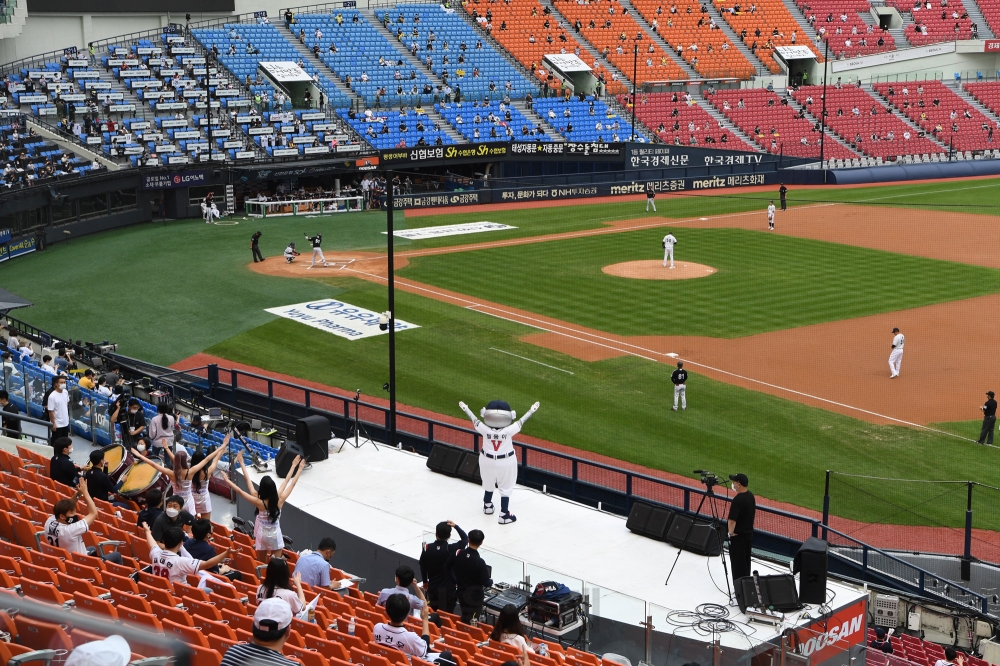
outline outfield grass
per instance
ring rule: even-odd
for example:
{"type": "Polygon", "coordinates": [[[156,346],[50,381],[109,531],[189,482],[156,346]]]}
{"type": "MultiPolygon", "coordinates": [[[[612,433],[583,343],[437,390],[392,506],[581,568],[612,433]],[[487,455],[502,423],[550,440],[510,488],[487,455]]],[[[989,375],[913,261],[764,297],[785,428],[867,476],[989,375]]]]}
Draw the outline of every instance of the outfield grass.
{"type": "Polygon", "coordinates": [[[638,259],[662,259],[662,228],[414,258],[400,276],[620,335],[694,335],[731,338],[962,299],[1000,291],[1000,271],[991,269],[818,241],[737,229],[671,228],[682,241],[677,248],[681,259],[714,266],[719,272],[704,278],[677,281],[639,280],[604,275],[601,266],[638,259]]]}
{"type": "MultiPolygon", "coordinates": [[[[396,310],[423,327],[396,336],[398,400],[406,404],[462,418],[457,402],[464,400],[475,408],[491,399],[506,399],[520,413],[537,399],[543,407],[524,429],[528,434],[654,468],[689,475],[698,468],[724,473],[742,469],[753,479],[754,491],[769,498],[821,510],[825,469],[915,478],[964,479],[972,466],[978,480],[1000,486],[1000,472],[993,463],[997,452],[942,435],[901,427],[872,425],[855,419],[691,374],[686,412],[670,412],[672,367],[625,356],[591,364],[518,340],[535,329],[399,291],[396,310]],[[497,349],[574,373],[570,374],[495,351],[497,349]]],[[[387,373],[387,337],[348,341],[287,320],[274,320],[209,348],[208,353],[299,377],[381,396],[387,373]]],[[[377,311],[384,302],[384,290],[375,285],[347,279],[326,279],[345,301],[377,311]]],[[[885,517],[885,505],[839,498],[835,513],[862,521],[885,517]]],[[[929,520],[901,515],[902,524],[938,523],[962,526],[965,513],[946,504],[927,508],[929,520]]],[[[989,520],[981,526],[1000,529],[1000,521],[989,520]]]]}

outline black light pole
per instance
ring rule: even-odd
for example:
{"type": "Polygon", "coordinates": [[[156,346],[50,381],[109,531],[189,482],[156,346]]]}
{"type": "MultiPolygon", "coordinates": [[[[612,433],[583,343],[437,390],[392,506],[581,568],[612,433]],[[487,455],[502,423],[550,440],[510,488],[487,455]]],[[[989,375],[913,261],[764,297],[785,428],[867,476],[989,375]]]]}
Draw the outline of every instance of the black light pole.
{"type": "Polygon", "coordinates": [[[633,82],[632,101],[632,107],[631,130],[630,141],[634,142],[635,138],[636,108],[638,103],[637,94],[637,73],[638,43],[642,38],[641,34],[637,33],[634,40],[633,82]]]}
{"type": "Polygon", "coordinates": [[[396,446],[396,383],[395,360],[395,324],[394,297],[394,247],[393,224],[394,196],[392,175],[390,171],[385,171],[387,198],[387,235],[388,239],[387,254],[388,267],[387,271],[388,285],[389,337],[389,401],[388,446],[396,446]]]}
{"type": "Polygon", "coordinates": [[[824,184],[826,181],[826,170],[823,166],[825,143],[825,123],[826,113],[827,91],[827,72],[829,49],[829,40],[827,35],[824,58],[823,91],[822,109],[820,119],[821,130],[820,145],[820,156],[821,168],[824,172],[824,184]]]}
{"type": "Polygon", "coordinates": [[[208,136],[208,160],[210,164],[212,161],[212,137],[211,114],[210,78],[209,58],[206,58],[205,70],[205,79],[206,101],[208,128],[207,126],[208,136]]]}

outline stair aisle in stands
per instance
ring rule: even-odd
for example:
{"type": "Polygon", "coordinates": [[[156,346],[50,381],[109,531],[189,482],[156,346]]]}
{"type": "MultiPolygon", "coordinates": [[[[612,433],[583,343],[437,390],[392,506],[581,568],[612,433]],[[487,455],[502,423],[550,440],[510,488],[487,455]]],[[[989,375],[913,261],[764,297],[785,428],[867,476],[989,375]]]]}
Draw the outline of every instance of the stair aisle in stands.
{"type": "Polygon", "coordinates": [[[307,62],[311,62],[319,69],[324,72],[326,76],[344,96],[348,98],[354,108],[363,107],[363,101],[360,96],[347,86],[337,74],[318,58],[302,43],[298,39],[285,24],[283,21],[278,21],[273,24],[289,43],[300,53],[303,60],[307,62]]]}
{"type": "MultiPolygon", "coordinates": [[[[914,135],[919,132],[923,131],[916,122],[900,110],[899,106],[894,106],[891,110],[893,114],[911,128],[914,135]]],[[[885,102],[884,98],[876,92],[871,83],[862,84],[862,89],[880,102],[885,102]]],[[[936,138],[929,134],[927,134],[926,138],[939,146],[942,152],[948,151],[947,146],[936,138]]]]}
{"type": "Polygon", "coordinates": [[[367,10],[359,10],[362,15],[369,24],[376,30],[393,46],[394,50],[392,54],[393,60],[401,56],[408,68],[416,69],[416,71],[421,72],[436,86],[443,83],[439,77],[432,71],[428,69],[424,63],[417,57],[410,53],[397,39],[395,34],[388,29],[376,18],[374,10],[369,9],[367,10]]]}
{"type": "MultiPolygon", "coordinates": [[[[645,39],[649,39],[666,52],[679,67],[691,78],[700,78],[699,74],[693,66],[683,58],[679,57],[675,49],[664,38],[659,32],[653,30],[647,17],[629,0],[618,0],[622,7],[631,13],[643,30],[645,39]]],[[[642,58],[647,45],[640,45],[639,57],[642,58]]],[[[662,21],[665,25],[666,20],[662,21]]]]}
{"type": "Polygon", "coordinates": [[[995,111],[975,97],[964,85],[959,85],[956,81],[948,84],[948,88],[968,104],[977,110],[989,119],[989,120],[996,128],[1000,129],[1000,118],[995,111]]]}
{"type": "Polygon", "coordinates": [[[741,54],[753,65],[756,70],[757,75],[767,75],[770,73],[767,67],[760,58],[751,52],[749,46],[742,41],[729,23],[723,19],[717,7],[712,3],[707,3],[708,15],[714,19],[719,27],[726,35],[741,54]]]}
{"type": "MultiPolygon", "coordinates": [[[[760,151],[761,150],[749,136],[736,125],[728,120],[725,115],[713,106],[701,93],[692,95],[698,106],[702,109],[717,122],[722,121],[724,128],[742,140],[747,146],[746,150],[760,151]]],[[[738,148],[743,150],[744,148],[738,148]]]]}
{"type": "Polygon", "coordinates": [[[970,20],[977,25],[978,31],[978,37],[981,39],[991,39],[995,38],[998,30],[1000,30],[1000,4],[995,0],[964,0],[965,7],[969,15],[970,20]],[[982,2],[992,8],[991,15],[993,19],[992,23],[986,18],[985,13],[979,3],[982,2]]]}
{"type": "Polygon", "coordinates": [[[539,126],[544,128],[546,132],[552,141],[561,142],[567,140],[560,133],[539,114],[532,109],[529,110],[523,100],[512,101],[512,106],[517,109],[529,120],[539,126]]]}
{"type": "MultiPolygon", "coordinates": [[[[601,55],[600,50],[593,45],[583,34],[574,30],[572,34],[583,49],[590,54],[590,59],[583,58],[587,63],[599,62],[604,70],[615,76],[617,80],[612,80],[612,76],[606,76],[605,85],[606,99],[621,92],[631,91],[630,77],[609,60],[601,55]]],[[[540,4],[551,9],[553,18],[558,18],[565,26],[572,26],[572,22],[560,13],[556,4],[549,0],[538,0],[540,4]]]]}
{"type": "Polygon", "coordinates": [[[797,43],[802,42],[805,37],[811,44],[818,44],[818,35],[815,29],[808,21],[802,10],[796,3],[795,0],[782,0],[790,15],[794,18],[800,29],[797,39],[797,43]]]}

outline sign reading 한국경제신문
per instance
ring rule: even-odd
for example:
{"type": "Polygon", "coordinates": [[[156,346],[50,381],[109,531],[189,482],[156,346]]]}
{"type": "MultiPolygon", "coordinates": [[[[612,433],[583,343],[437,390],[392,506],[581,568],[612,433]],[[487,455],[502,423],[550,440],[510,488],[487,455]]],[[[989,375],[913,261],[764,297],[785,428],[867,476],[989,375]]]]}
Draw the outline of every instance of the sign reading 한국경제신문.
{"type": "Polygon", "coordinates": [[[205,171],[194,171],[194,172],[151,174],[143,176],[143,189],[167,189],[204,184],[206,181],[205,171]]]}
{"type": "MultiPolygon", "coordinates": [[[[378,323],[380,314],[372,311],[332,299],[327,299],[267,309],[265,311],[347,339],[354,340],[382,335],[389,332],[380,330],[378,323]]],[[[397,319],[395,319],[395,331],[400,331],[419,328],[419,326],[397,319]]]]}

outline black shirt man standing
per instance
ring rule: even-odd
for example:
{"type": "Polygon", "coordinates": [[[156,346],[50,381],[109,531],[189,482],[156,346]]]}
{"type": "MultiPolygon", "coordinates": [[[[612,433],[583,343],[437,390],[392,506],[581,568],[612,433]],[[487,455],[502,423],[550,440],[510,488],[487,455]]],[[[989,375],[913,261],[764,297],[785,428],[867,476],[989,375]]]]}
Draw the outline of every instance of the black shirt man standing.
{"type": "Polygon", "coordinates": [[[251,237],[251,247],[254,263],[263,262],[264,259],[259,249],[259,240],[262,235],[261,231],[257,230],[251,237]]]}
{"type": "MultiPolygon", "coordinates": [[[[3,435],[16,439],[21,439],[21,420],[14,418],[3,418],[2,423],[3,431],[3,435]]],[[[0,407],[4,413],[19,414],[19,410],[15,404],[9,400],[9,393],[5,390],[0,390],[0,407]]]]}
{"type": "Polygon", "coordinates": [[[786,197],[788,189],[783,183],[780,185],[779,192],[780,206],[782,211],[785,211],[787,206],[786,197]]]}
{"type": "Polygon", "coordinates": [[[468,543],[468,538],[465,532],[452,521],[438,523],[436,530],[436,539],[433,543],[427,544],[419,559],[421,575],[428,603],[435,611],[441,610],[452,613],[457,602],[456,582],[450,569],[455,556],[465,549],[468,543]],[[458,533],[459,541],[453,544],[448,543],[453,526],[458,533]]]}
{"type": "Polygon", "coordinates": [[[748,477],[744,474],[740,473],[729,476],[736,494],[731,503],[728,518],[728,528],[730,543],[729,551],[734,582],[743,577],[751,576],[751,558],[755,512],[756,508],[754,495],[748,490],[748,477]]]}
{"type": "Polygon", "coordinates": [[[984,417],[978,442],[980,444],[992,444],[993,442],[996,419],[997,402],[994,398],[994,392],[989,390],[986,394],[989,398],[981,408],[984,414],[984,417]]]}
{"type": "Polygon", "coordinates": [[[478,551],[484,540],[484,533],[480,530],[473,530],[468,534],[469,546],[457,554],[452,565],[452,570],[457,586],[458,599],[461,610],[461,622],[468,623],[480,614],[484,600],[484,588],[492,585],[490,568],[481,558],[478,551]]]}

